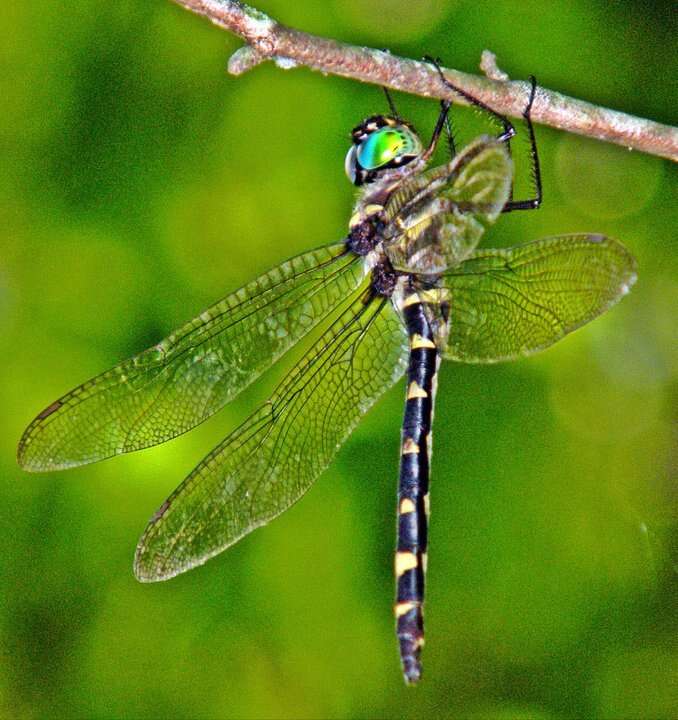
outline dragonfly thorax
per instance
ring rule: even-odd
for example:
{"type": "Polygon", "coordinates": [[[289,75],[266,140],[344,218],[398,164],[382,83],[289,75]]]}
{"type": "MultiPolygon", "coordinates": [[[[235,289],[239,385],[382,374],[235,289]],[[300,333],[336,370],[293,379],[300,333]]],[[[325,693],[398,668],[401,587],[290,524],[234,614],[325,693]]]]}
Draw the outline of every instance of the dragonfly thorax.
{"type": "Polygon", "coordinates": [[[423,149],[422,143],[412,126],[403,120],[377,114],[365,120],[352,131],[353,143],[345,157],[345,170],[349,179],[357,186],[372,182],[389,170],[401,168],[422,155],[423,149]]]}

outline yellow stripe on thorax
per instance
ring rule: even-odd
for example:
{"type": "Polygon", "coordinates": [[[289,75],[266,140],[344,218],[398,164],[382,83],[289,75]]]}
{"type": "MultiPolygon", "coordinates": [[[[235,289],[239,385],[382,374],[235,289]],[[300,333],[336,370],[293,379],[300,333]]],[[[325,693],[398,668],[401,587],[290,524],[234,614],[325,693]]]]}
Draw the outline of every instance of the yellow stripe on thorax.
{"type": "Polygon", "coordinates": [[[378,204],[369,204],[358,209],[358,211],[353,214],[349,221],[349,229],[353,229],[354,227],[375,215],[380,214],[383,210],[383,206],[378,204]]]}

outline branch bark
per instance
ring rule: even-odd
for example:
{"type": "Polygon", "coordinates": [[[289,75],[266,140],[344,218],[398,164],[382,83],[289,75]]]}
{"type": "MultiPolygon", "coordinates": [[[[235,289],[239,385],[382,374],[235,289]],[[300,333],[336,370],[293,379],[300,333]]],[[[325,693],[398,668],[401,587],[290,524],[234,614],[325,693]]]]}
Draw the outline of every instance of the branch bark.
{"type": "MultiPolygon", "coordinates": [[[[285,68],[301,65],[326,73],[385,86],[399,91],[466,104],[461,98],[442,85],[434,69],[427,63],[396,57],[387,52],[350,45],[293,29],[279,23],[263,13],[236,0],[173,0],[178,4],[209,19],[217,25],[241,37],[248,44],[233,55],[229,62],[229,72],[237,76],[269,58],[285,68]]],[[[642,151],[678,162],[678,128],[669,126],[599,106],[539,87],[531,113],[534,122],[642,151]]],[[[525,106],[529,91],[529,83],[503,80],[503,74],[497,68],[492,56],[486,56],[483,67],[490,77],[482,77],[446,69],[445,74],[451,82],[503,114],[519,118],[525,106]]]]}

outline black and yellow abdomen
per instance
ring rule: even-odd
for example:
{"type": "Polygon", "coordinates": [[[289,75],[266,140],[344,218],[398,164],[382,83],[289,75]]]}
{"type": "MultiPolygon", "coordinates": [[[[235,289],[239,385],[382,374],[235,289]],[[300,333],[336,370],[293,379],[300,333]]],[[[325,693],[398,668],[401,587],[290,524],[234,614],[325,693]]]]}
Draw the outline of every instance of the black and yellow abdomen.
{"type": "Polygon", "coordinates": [[[431,431],[437,372],[439,359],[433,332],[425,311],[425,304],[416,292],[406,296],[401,308],[410,340],[410,353],[407,377],[406,401],[402,433],[398,499],[398,535],[395,565],[397,588],[395,610],[397,634],[405,679],[409,683],[416,683],[421,676],[420,653],[424,641],[423,608],[428,534],[430,461],[431,455],[431,431]]]}

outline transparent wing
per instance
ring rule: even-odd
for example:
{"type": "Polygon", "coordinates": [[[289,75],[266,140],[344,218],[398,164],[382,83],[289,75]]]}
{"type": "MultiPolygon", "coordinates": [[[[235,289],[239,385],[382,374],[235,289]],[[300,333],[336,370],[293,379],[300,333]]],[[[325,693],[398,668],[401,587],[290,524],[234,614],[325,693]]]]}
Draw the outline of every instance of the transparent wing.
{"type": "Polygon", "coordinates": [[[482,136],[469,145],[449,163],[407,179],[391,195],[385,209],[385,215],[390,222],[385,232],[387,255],[396,269],[431,274],[438,274],[458,264],[475,249],[487,225],[495,221],[509,197],[513,168],[505,144],[482,136]]]}
{"type": "Polygon", "coordinates": [[[457,268],[443,275],[442,283],[449,293],[450,316],[448,342],[444,358],[465,362],[484,363],[508,360],[534,353],[549,346],[570,332],[604,312],[628,292],[636,278],[636,261],[620,243],[603,235],[579,234],[549,237],[514,248],[477,251],[457,268]]]}
{"type": "Polygon", "coordinates": [[[408,348],[406,333],[389,301],[378,297],[367,302],[363,293],[343,312],[278,388],[272,397],[213,451],[188,477],[161,507],[149,524],[138,545],[134,571],[141,581],[153,581],[166,579],[202,563],[285,510],[303,495],[328,464],[360,419],[379,397],[403,375],[407,364],[408,348]]]}
{"type": "Polygon", "coordinates": [[[156,444],[181,434],[207,418],[236,396],[324,317],[358,285],[363,275],[362,263],[346,251],[343,242],[311,251],[291,259],[228,296],[154,346],[73,390],[41,412],[25,431],[18,448],[18,461],[25,469],[35,471],[55,470],[84,464],[156,444]]]}

